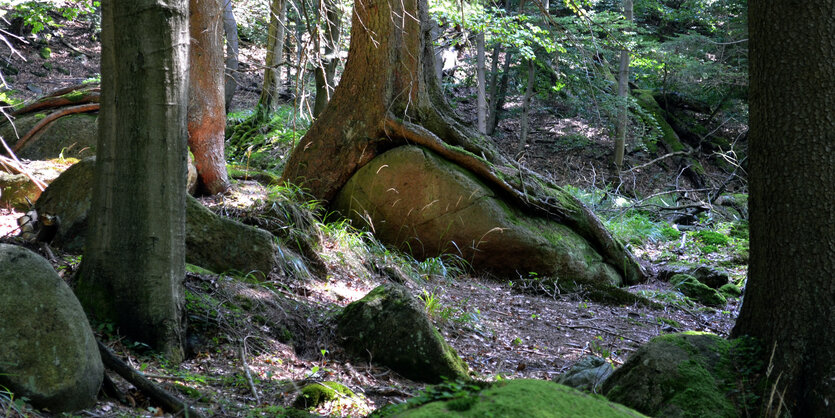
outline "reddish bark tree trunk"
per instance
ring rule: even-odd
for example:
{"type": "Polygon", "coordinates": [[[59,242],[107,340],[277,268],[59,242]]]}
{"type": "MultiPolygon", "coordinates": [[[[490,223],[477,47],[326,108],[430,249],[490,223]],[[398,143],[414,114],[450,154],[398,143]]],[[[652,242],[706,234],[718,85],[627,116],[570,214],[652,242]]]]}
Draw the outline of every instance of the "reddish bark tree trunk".
{"type": "Polygon", "coordinates": [[[219,0],[190,0],[190,29],[191,45],[190,49],[188,119],[189,146],[193,156],[198,175],[198,192],[208,194],[222,193],[228,189],[229,185],[224,156],[225,112],[223,40],[222,4],[219,0]]]}

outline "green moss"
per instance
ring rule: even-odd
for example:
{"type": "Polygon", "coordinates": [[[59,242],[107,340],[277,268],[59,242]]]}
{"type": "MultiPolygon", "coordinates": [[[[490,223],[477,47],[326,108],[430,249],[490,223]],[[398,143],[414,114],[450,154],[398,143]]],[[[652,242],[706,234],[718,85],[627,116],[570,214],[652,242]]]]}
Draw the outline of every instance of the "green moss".
{"type": "Polygon", "coordinates": [[[723,307],[727,302],[726,298],[719,292],[698,281],[694,276],[686,274],[677,274],[671,277],[670,282],[677,290],[681,291],[684,295],[689,297],[704,305],[714,307],[723,307]]]}
{"type": "Polygon", "coordinates": [[[71,102],[75,102],[79,101],[85,97],[86,93],[85,91],[81,90],[75,90],[62,96],[64,98],[70,101],[71,102]]]}
{"type": "Polygon", "coordinates": [[[316,407],[327,402],[339,399],[348,399],[357,397],[352,390],[337,382],[327,381],[304,386],[294,402],[294,407],[299,408],[309,408],[316,407]]]}
{"type": "Polygon", "coordinates": [[[633,90],[633,95],[636,99],[639,105],[646,111],[652,115],[662,132],[661,139],[671,152],[676,152],[685,150],[685,146],[681,142],[678,136],[665,118],[665,112],[658,104],[654,98],[651,91],[647,90],[633,90]]]}
{"type": "Polygon", "coordinates": [[[591,396],[570,388],[547,381],[522,379],[499,382],[478,393],[446,401],[437,401],[393,415],[403,417],[544,417],[567,416],[619,417],[640,417],[644,415],[630,409],[598,397],[591,396]]]}
{"type": "Polygon", "coordinates": [[[695,236],[705,244],[709,245],[718,246],[722,246],[727,245],[729,241],[729,237],[721,233],[713,231],[707,230],[700,230],[695,233],[695,236]]]}
{"type": "Polygon", "coordinates": [[[728,283],[719,288],[719,292],[727,298],[739,298],[742,294],[742,290],[736,284],[728,283]]]}
{"type": "Polygon", "coordinates": [[[52,52],[51,48],[47,47],[44,47],[40,49],[39,53],[40,57],[44,59],[48,59],[52,56],[52,52]]]}

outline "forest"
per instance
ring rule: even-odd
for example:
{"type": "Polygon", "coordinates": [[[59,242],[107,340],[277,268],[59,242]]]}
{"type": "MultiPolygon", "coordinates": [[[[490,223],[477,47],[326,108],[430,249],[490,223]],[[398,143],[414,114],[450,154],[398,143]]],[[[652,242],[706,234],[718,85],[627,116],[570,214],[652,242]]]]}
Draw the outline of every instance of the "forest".
{"type": "Polygon", "coordinates": [[[0,413],[6,417],[109,416],[301,417],[312,416],[705,417],[826,417],[835,411],[835,47],[835,0],[808,2],[727,0],[134,0],[0,0],[0,279],[0,413]]]}

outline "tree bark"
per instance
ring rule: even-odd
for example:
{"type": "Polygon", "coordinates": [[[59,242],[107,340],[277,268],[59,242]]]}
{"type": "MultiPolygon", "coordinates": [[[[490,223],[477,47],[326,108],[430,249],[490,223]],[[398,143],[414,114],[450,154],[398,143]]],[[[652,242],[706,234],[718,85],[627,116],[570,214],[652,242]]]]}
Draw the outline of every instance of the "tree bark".
{"type": "Polygon", "coordinates": [[[89,233],[76,291],[87,312],[101,320],[115,322],[122,333],[162,351],[172,362],[179,362],[183,359],[185,250],[185,201],[187,145],[186,116],[189,36],[188,27],[188,2],[184,0],[157,1],[153,0],[120,1],[106,0],[102,2],[102,78],[97,159],[89,233]]]}
{"type": "Polygon", "coordinates": [[[329,101],[335,86],[335,76],[337,64],[339,63],[339,46],[341,31],[341,15],[337,4],[332,0],[323,0],[320,12],[320,16],[324,16],[324,27],[323,42],[324,40],[323,56],[319,57],[319,64],[315,70],[316,94],[313,111],[314,118],[322,112],[329,101]]]}
{"type": "Polygon", "coordinates": [[[485,64],[485,35],[483,30],[476,35],[477,51],[477,125],[478,131],[482,134],[487,134],[487,114],[485,64]]]}
{"type": "Polygon", "coordinates": [[[189,52],[189,85],[188,118],[189,147],[194,157],[194,162],[198,176],[198,193],[212,195],[224,192],[229,188],[229,183],[224,152],[224,147],[226,116],[224,90],[224,70],[222,20],[223,21],[221,0],[189,0],[191,46],[189,52]]]}
{"type": "Polygon", "coordinates": [[[528,71],[527,84],[522,104],[522,115],[520,123],[521,129],[518,145],[518,152],[521,153],[524,149],[527,142],[527,138],[529,131],[530,107],[534,89],[536,72],[535,71],[536,67],[533,60],[529,59],[527,63],[528,71]]]}
{"type": "Polygon", "coordinates": [[[616,241],[585,206],[562,189],[502,156],[493,144],[453,117],[454,113],[443,99],[434,71],[434,55],[426,0],[394,0],[386,1],[358,0],[354,6],[351,44],[345,70],[329,104],[293,151],[286,166],[283,179],[305,188],[316,198],[329,202],[355,171],[386,150],[409,143],[424,147],[470,171],[497,190],[507,201],[534,216],[542,216],[565,224],[587,239],[609,264],[621,271],[627,284],[645,279],[643,269],[621,243],[616,241]]]}
{"type": "Polygon", "coordinates": [[[227,112],[230,112],[233,97],[238,84],[237,79],[237,73],[239,65],[238,57],[239,51],[239,39],[237,31],[237,26],[232,7],[232,0],[224,0],[223,19],[223,24],[226,41],[225,81],[224,87],[225,95],[225,107],[227,112]]]}
{"type": "MultiPolygon", "coordinates": [[[[749,5],[750,62],[750,129],[749,133],[750,183],[750,256],[749,277],[739,318],[732,332],[733,336],[749,335],[758,338],[764,347],[763,361],[772,368],[768,389],[776,387],[791,415],[797,417],[831,416],[835,403],[835,272],[835,211],[832,198],[835,194],[835,118],[831,112],[835,107],[835,44],[831,39],[835,29],[835,0],[816,2],[756,1],[749,5]]],[[[776,398],[766,415],[776,414],[776,398]]]]}
{"type": "Polygon", "coordinates": [[[259,109],[269,113],[275,112],[278,108],[279,102],[279,91],[281,87],[281,66],[283,62],[283,55],[285,36],[286,8],[287,8],[286,0],[272,0],[270,11],[270,22],[268,31],[267,52],[263,86],[259,100],[259,109]]]}
{"type": "MultiPolygon", "coordinates": [[[[625,150],[625,145],[628,123],[628,100],[629,90],[628,86],[630,57],[629,51],[624,48],[620,54],[620,58],[618,78],[618,90],[617,95],[620,101],[618,110],[615,135],[614,157],[613,161],[618,172],[622,169],[625,150]]],[[[633,17],[633,0],[623,0],[625,21],[631,24],[633,17]]]]}

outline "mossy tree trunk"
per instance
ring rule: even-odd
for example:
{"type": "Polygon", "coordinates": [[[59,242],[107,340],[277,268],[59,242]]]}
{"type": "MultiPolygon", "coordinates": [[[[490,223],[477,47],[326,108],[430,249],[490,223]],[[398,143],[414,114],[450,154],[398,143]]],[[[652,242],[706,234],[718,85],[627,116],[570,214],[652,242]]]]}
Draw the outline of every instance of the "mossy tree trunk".
{"type": "MultiPolygon", "coordinates": [[[[763,345],[762,361],[772,368],[768,389],[775,388],[793,417],[831,416],[835,405],[835,255],[835,169],[835,114],[835,44],[831,35],[835,32],[835,0],[818,2],[752,2],[749,9],[750,53],[750,222],[751,228],[749,277],[743,305],[732,335],[749,335],[758,338],[763,345]]],[[[779,398],[775,398],[765,416],[775,416],[779,398]]]]}
{"type": "Polygon", "coordinates": [[[356,171],[382,152],[404,144],[415,144],[434,151],[446,159],[472,172],[506,199],[531,215],[545,217],[567,225],[589,241],[605,260],[623,273],[626,282],[633,283],[643,279],[645,274],[633,255],[611,236],[598,220],[584,205],[557,186],[502,156],[490,141],[456,119],[443,97],[434,72],[434,61],[427,4],[426,0],[357,0],[354,7],[351,42],[345,70],[330,102],[292,153],[284,172],[284,179],[302,186],[319,199],[329,202],[356,171]]]}
{"type": "Polygon", "coordinates": [[[101,320],[115,322],[122,333],[162,351],[173,363],[182,360],[184,334],[185,216],[187,141],[186,120],[189,34],[188,0],[169,0],[163,3],[153,0],[119,1],[102,1],[102,77],[97,160],[88,236],[76,292],[85,309],[101,320]]]}
{"type": "Polygon", "coordinates": [[[193,154],[198,176],[198,193],[214,195],[225,191],[230,187],[225,163],[224,146],[226,120],[224,86],[224,76],[222,8],[221,0],[189,0],[189,21],[191,45],[189,52],[188,137],[190,150],[193,154]]]}

